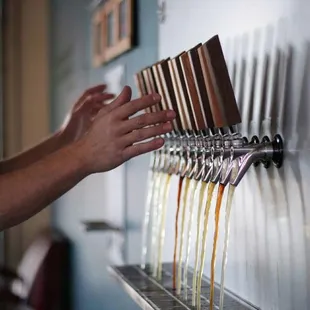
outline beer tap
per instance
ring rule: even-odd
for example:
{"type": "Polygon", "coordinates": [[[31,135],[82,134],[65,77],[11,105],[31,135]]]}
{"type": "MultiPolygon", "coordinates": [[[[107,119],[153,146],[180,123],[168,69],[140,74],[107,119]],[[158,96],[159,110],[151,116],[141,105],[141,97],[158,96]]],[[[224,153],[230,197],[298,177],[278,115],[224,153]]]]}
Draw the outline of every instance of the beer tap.
{"type": "MultiPolygon", "coordinates": [[[[165,103],[165,99],[163,96],[162,91],[160,87],[156,81],[155,74],[153,69],[156,64],[153,65],[153,66],[145,68],[146,69],[142,70],[142,75],[144,79],[147,91],[148,94],[153,93],[155,92],[160,94],[161,96],[161,102],[152,107],[151,113],[152,112],[158,112],[162,110],[167,109],[165,103]]],[[[154,152],[160,155],[157,156],[159,157],[158,164],[155,169],[159,172],[165,172],[169,158],[168,153],[169,155],[169,148],[170,138],[171,134],[167,134],[162,137],[164,138],[166,142],[164,146],[160,149],[154,152]]]]}
{"type": "Polygon", "coordinates": [[[200,61],[199,51],[202,45],[200,44],[189,51],[189,57],[191,68],[193,74],[193,78],[199,100],[200,110],[202,114],[204,121],[204,130],[199,129],[199,134],[196,138],[196,152],[197,152],[195,165],[193,169],[193,178],[197,180],[202,180],[205,172],[206,155],[210,153],[210,148],[205,148],[205,146],[211,146],[210,142],[215,138],[215,126],[211,110],[210,104],[210,100],[207,89],[204,79],[202,67],[200,61]]]}
{"type": "Polygon", "coordinates": [[[198,49],[199,58],[203,74],[204,82],[206,86],[209,98],[212,115],[215,127],[219,129],[218,134],[214,136],[211,146],[208,144],[209,150],[207,156],[207,160],[206,164],[207,168],[204,180],[216,183],[218,182],[223,169],[227,165],[227,161],[230,156],[230,149],[234,140],[239,140],[241,136],[234,127],[241,122],[240,114],[237,105],[233,89],[221,46],[218,36],[214,36],[198,49]]]}
{"type": "Polygon", "coordinates": [[[226,185],[229,181],[230,185],[237,186],[251,165],[258,161],[263,161],[268,167],[271,162],[278,168],[282,167],[283,159],[283,142],[282,137],[278,134],[276,134],[271,142],[267,136],[263,138],[261,143],[233,148],[232,147],[231,154],[231,160],[229,165],[225,174],[221,176],[220,184],[226,185]],[[236,175],[231,178],[232,170],[237,167],[236,175]]]}
{"type": "MultiPolygon", "coordinates": [[[[283,153],[283,138],[278,134],[276,134],[271,142],[269,137],[265,135],[262,139],[261,143],[259,143],[259,139],[254,135],[249,145],[233,149],[232,158],[235,159],[234,163],[231,163],[227,171],[227,174],[221,178],[221,183],[226,183],[230,182],[231,185],[237,186],[251,165],[257,166],[258,163],[262,163],[266,169],[273,163],[279,169],[282,165],[284,156],[283,153]],[[237,172],[232,176],[232,170],[236,168],[237,172]]],[[[272,99],[275,97],[275,93],[279,90],[274,87],[269,90],[269,97],[267,102],[267,106],[264,119],[270,120],[271,116],[272,99]]],[[[273,66],[271,66],[271,76],[273,79],[279,69],[279,53],[277,49],[275,51],[273,62],[273,66]]],[[[269,128],[266,132],[267,134],[270,130],[269,128]]]]}
{"type": "Polygon", "coordinates": [[[208,95],[205,87],[201,82],[202,73],[199,62],[198,49],[202,44],[199,44],[180,56],[180,61],[183,75],[185,79],[185,84],[187,92],[189,95],[190,108],[192,112],[194,124],[193,135],[188,139],[190,144],[188,156],[192,166],[188,166],[186,172],[188,177],[197,179],[201,170],[202,163],[204,160],[203,156],[199,156],[200,154],[199,150],[201,145],[203,147],[203,140],[205,136],[209,136],[210,129],[213,129],[213,121],[210,109],[208,95]]]}
{"type": "Polygon", "coordinates": [[[192,166],[191,151],[191,140],[193,136],[196,129],[194,114],[190,104],[190,95],[186,86],[186,76],[183,71],[182,67],[181,58],[185,53],[185,51],[170,61],[170,70],[175,79],[176,91],[177,94],[179,111],[182,111],[183,118],[184,122],[183,129],[184,129],[181,141],[180,156],[181,161],[180,162],[179,171],[176,173],[183,177],[188,175],[188,173],[192,166]]]}
{"type": "MultiPolygon", "coordinates": [[[[150,164],[147,183],[149,187],[146,201],[145,218],[144,216],[142,235],[142,245],[141,268],[146,270],[147,256],[149,251],[148,247],[149,229],[149,225],[154,222],[154,211],[153,204],[155,193],[154,189],[157,182],[157,175],[158,167],[160,167],[162,159],[161,150],[156,151],[151,153],[150,164]]],[[[150,85],[147,85],[148,78],[143,74],[143,70],[139,72],[134,75],[135,81],[137,87],[138,93],[140,97],[144,96],[150,93],[150,85]]],[[[149,113],[154,110],[150,108],[146,108],[144,113],[149,113]]],[[[152,259],[152,252],[150,256],[152,259]]]]}
{"type": "MultiPolygon", "coordinates": [[[[222,174],[220,182],[223,184],[230,182],[231,185],[237,186],[251,165],[257,166],[261,162],[265,168],[268,168],[272,162],[277,168],[281,167],[283,159],[283,141],[280,135],[276,134],[271,142],[268,136],[263,137],[260,144],[258,136],[253,136],[250,142],[242,144],[241,142],[233,146],[231,156],[231,160],[228,166],[226,174],[222,174]],[[233,174],[232,170],[236,170],[233,174]]],[[[261,101],[258,101],[256,105],[256,109],[253,109],[252,118],[256,120],[252,123],[254,131],[259,132],[259,121],[261,117],[262,110],[261,109],[261,101]]],[[[272,86],[269,88],[265,119],[269,119],[270,117],[271,101],[273,97],[273,93],[277,90],[273,87],[274,83],[268,83],[272,86]]],[[[278,51],[275,50],[272,64],[270,67],[272,79],[278,69],[277,63],[278,51]]],[[[250,109],[249,108],[244,111],[244,118],[247,119],[249,118],[250,109]]],[[[250,93],[254,92],[254,85],[250,85],[250,93]]],[[[264,87],[258,83],[262,88],[262,92],[264,91],[264,87]]],[[[255,58],[254,65],[257,60],[255,58]]],[[[255,67],[251,70],[255,71],[255,67]]],[[[255,80],[253,76],[252,80],[255,80]]],[[[254,75],[255,72],[251,73],[254,75]]]]}
{"type": "MultiPolygon", "coordinates": [[[[163,96],[165,99],[166,104],[169,109],[173,109],[176,113],[176,118],[173,124],[174,132],[175,133],[174,138],[173,156],[171,156],[169,173],[177,173],[178,168],[182,165],[180,162],[182,157],[178,156],[182,150],[184,143],[184,134],[188,127],[187,120],[185,120],[186,115],[183,112],[180,100],[180,91],[172,65],[172,61],[169,59],[162,61],[156,65],[156,79],[159,85],[161,85],[163,96]]],[[[175,59],[178,59],[178,55],[175,59]]]]}
{"type": "MultiPolygon", "coordinates": [[[[151,79],[150,71],[150,67],[147,67],[140,71],[141,72],[137,75],[140,77],[141,84],[144,91],[144,95],[150,94],[156,92],[158,92],[158,90],[151,79]]],[[[154,152],[154,156],[158,158],[156,166],[153,168],[157,171],[161,171],[163,166],[165,165],[165,152],[166,148],[164,147],[154,152]]],[[[146,113],[156,112],[161,110],[160,105],[161,104],[157,104],[145,110],[146,113]]]]}
{"type": "Polygon", "coordinates": [[[176,149],[175,160],[174,174],[179,174],[182,169],[186,166],[186,162],[183,155],[185,147],[184,146],[186,141],[184,140],[188,133],[191,128],[190,120],[188,116],[187,107],[184,101],[184,93],[181,87],[180,80],[177,70],[177,66],[179,62],[179,57],[185,52],[182,52],[177,56],[170,60],[168,60],[168,65],[172,83],[172,85],[175,95],[177,105],[178,115],[179,113],[182,128],[183,129],[179,131],[179,135],[176,140],[175,151],[176,149]]]}
{"type": "Polygon", "coordinates": [[[183,125],[182,122],[182,116],[178,108],[177,99],[175,90],[173,86],[173,78],[170,72],[168,62],[171,59],[167,59],[160,62],[154,66],[154,72],[155,80],[158,86],[159,86],[160,92],[164,99],[165,104],[164,108],[173,109],[176,113],[176,117],[172,124],[173,126],[173,133],[168,141],[170,148],[170,157],[167,169],[167,172],[170,174],[174,173],[179,162],[177,154],[177,142],[180,138],[183,125]]]}
{"type": "MultiPolygon", "coordinates": [[[[145,81],[143,77],[142,71],[139,72],[134,75],[134,77],[135,83],[137,88],[139,97],[141,97],[147,95],[148,93],[146,86],[145,81]]],[[[154,171],[159,163],[159,159],[160,153],[157,151],[151,153],[150,164],[150,168],[149,166],[150,171],[154,171]]],[[[145,111],[145,113],[150,113],[151,111],[151,109],[150,108],[146,108],[145,111]]]]}

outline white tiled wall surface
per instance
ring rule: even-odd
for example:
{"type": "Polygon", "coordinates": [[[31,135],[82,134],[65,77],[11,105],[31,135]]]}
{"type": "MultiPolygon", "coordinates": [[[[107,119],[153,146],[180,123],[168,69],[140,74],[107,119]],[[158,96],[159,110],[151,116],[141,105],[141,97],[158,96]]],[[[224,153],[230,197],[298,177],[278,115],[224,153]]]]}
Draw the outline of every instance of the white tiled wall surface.
{"type": "MultiPolygon", "coordinates": [[[[236,190],[231,218],[231,231],[226,278],[226,287],[242,297],[263,309],[300,310],[310,309],[310,203],[307,191],[310,183],[310,163],[309,159],[310,143],[310,78],[310,2],[303,0],[166,0],[166,21],[160,25],[159,48],[159,58],[172,57],[217,34],[220,36],[232,79],[235,66],[234,88],[242,116],[242,124],[238,127],[242,134],[250,138],[255,134],[261,138],[265,134],[272,136],[279,132],[285,139],[285,160],[283,168],[277,170],[274,166],[267,170],[261,166],[250,169],[236,190]],[[253,74],[253,64],[256,58],[257,64],[256,70],[253,74]]],[[[167,218],[164,260],[171,261],[173,253],[174,224],[178,178],[172,180],[167,218]]],[[[210,217],[205,274],[209,276],[214,222],[214,201],[210,217]]],[[[225,208],[222,208],[218,249],[218,261],[216,267],[216,281],[220,281],[220,269],[223,244],[225,208]]],[[[191,265],[194,258],[192,250],[191,265]]]]}

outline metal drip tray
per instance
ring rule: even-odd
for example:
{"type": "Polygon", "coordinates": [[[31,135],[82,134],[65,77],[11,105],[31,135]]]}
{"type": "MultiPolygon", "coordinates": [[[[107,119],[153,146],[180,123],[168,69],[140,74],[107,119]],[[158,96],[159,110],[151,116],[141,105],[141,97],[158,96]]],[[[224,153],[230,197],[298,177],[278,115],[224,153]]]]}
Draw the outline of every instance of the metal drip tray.
{"type": "MultiPolygon", "coordinates": [[[[196,309],[196,307],[191,306],[192,288],[188,285],[187,294],[187,301],[183,297],[183,291],[179,297],[172,287],[172,263],[164,263],[163,268],[162,281],[158,282],[155,278],[152,277],[147,268],[144,270],[137,265],[117,266],[109,267],[111,274],[118,280],[125,290],[131,297],[142,309],[149,310],[153,309],[157,310],[168,309],[166,310],[196,309]]],[[[226,310],[241,310],[258,309],[234,295],[225,291],[224,308],[226,310]]],[[[201,310],[205,310],[209,309],[209,301],[210,285],[208,279],[203,279],[201,291],[201,310]]],[[[214,309],[218,309],[220,293],[219,287],[215,286],[214,305],[214,309]]],[[[188,275],[188,284],[191,285],[193,273],[190,269],[188,275]]]]}

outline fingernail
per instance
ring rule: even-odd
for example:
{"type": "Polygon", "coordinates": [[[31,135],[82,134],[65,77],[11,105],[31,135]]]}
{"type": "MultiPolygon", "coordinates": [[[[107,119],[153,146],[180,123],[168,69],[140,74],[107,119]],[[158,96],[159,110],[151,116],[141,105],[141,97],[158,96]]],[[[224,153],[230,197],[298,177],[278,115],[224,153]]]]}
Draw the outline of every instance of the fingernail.
{"type": "Polygon", "coordinates": [[[173,110],[171,110],[167,111],[167,114],[166,114],[168,118],[175,118],[176,114],[173,110]]]}
{"type": "Polygon", "coordinates": [[[158,94],[157,93],[153,94],[153,100],[155,101],[159,101],[161,98],[162,97],[158,94]]]}
{"type": "Polygon", "coordinates": [[[164,139],[160,138],[157,138],[156,141],[156,145],[158,146],[162,146],[164,143],[165,142],[164,139]]]}
{"type": "Polygon", "coordinates": [[[172,126],[171,123],[166,123],[163,125],[163,129],[168,131],[172,130],[172,126]]]}

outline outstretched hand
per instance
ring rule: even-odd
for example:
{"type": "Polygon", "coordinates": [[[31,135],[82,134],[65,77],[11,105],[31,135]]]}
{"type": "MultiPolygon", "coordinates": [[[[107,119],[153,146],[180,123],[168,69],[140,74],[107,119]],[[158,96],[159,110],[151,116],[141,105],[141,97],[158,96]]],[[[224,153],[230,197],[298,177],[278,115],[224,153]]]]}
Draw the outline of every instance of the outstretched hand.
{"type": "Polygon", "coordinates": [[[156,94],[149,95],[131,101],[131,91],[130,87],[126,86],[118,97],[111,103],[97,113],[89,129],[78,143],[81,152],[80,154],[88,173],[102,172],[110,170],[120,165],[124,162],[134,157],[157,149],[163,146],[164,140],[157,136],[170,132],[172,129],[171,121],[175,118],[175,112],[170,110],[153,113],[148,113],[129,118],[138,112],[159,103],[161,99],[160,95],[156,94]],[[153,140],[145,142],[141,141],[154,137],[153,140]]]}
{"type": "Polygon", "coordinates": [[[99,111],[107,106],[106,103],[109,100],[113,99],[116,95],[106,92],[107,85],[103,84],[87,89],[74,105],[65,120],[64,124],[62,125],[61,132],[67,142],[73,142],[77,140],[83,136],[87,132],[91,125],[95,117],[99,111]]]}

